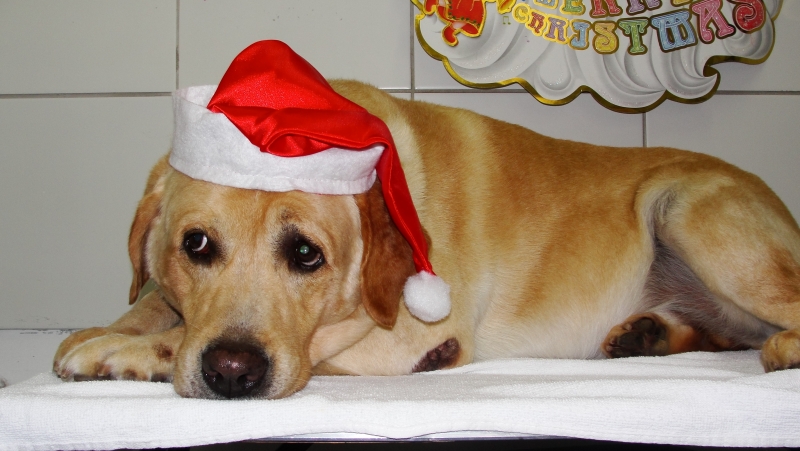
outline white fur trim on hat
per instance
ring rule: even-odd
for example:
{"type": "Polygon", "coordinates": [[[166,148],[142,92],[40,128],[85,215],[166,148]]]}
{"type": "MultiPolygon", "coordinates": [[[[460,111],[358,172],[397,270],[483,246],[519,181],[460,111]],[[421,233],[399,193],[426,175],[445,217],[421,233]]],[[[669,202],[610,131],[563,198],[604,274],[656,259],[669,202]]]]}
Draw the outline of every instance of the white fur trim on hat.
{"type": "Polygon", "coordinates": [[[250,142],[224,114],[210,112],[206,106],[216,90],[217,86],[199,86],[178,90],[173,95],[175,127],[170,163],[175,169],[193,178],[232,187],[281,192],[296,190],[313,193],[346,195],[363,193],[369,190],[376,178],[375,168],[384,148],[381,144],[359,152],[335,148],[331,148],[308,156],[290,157],[280,157],[262,151],[250,142]]]}
{"type": "Polygon", "coordinates": [[[405,303],[408,309],[414,316],[423,321],[428,322],[436,322],[448,316],[451,307],[450,298],[450,286],[437,276],[427,272],[422,271],[408,278],[404,287],[404,297],[405,303]]]}

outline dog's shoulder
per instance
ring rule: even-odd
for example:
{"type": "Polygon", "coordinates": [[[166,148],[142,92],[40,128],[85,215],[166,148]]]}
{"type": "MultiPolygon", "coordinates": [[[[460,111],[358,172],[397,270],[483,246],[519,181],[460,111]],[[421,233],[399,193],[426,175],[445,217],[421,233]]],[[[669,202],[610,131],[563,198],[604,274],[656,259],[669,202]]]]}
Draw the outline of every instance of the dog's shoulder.
{"type": "Polygon", "coordinates": [[[391,127],[391,123],[400,120],[421,123],[414,125],[419,126],[425,123],[437,122],[440,127],[443,121],[454,120],[470,122],[501,122],[468,110],[431,103],[417,99],[413,100],[405,99],[405,95],[396,95],[363,82],[352,80],[334,79],[329,82],[336,92],[364,108],[372,114],[382,119],[391,127]]]}
{"type": "Polygon", "coordinates": [[[329,81],[335,91],[349,100],[361,106],[374,115],[385,121],[389,118],[398,114],[403,108],[402,103],[406,102],[374,86],[363,82],[352,80],[335,79],[329,81]]]}

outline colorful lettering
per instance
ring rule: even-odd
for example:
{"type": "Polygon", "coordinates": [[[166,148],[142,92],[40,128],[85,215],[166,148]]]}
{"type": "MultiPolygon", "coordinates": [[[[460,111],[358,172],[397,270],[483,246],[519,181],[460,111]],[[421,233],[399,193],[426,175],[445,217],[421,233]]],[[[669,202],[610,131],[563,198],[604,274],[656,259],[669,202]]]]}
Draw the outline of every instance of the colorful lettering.
{"type": "Polygon", "coordinates": [[[662,7],[661,0],[645,0],[646,5],[642,3],[642,0],[629,0],[629,6],[627,9],[627,13],[630,15],[635,15],[643,12],[646,10],[654,10],[662,7]]]}
{"type": "Polygon", "coordinates": [[[582,15],[585,11],[585,7],[582,0],[564,0],[564,3],[560,11],[563,13],[573,15],[582,15]]]}
{"type": "Polygon", "coordinates": [[[530,16],[530,21],[526,25],[534,34],[538,36],[542,36],[544,29],[547,24],[546,20],[546,16],[539,12],[531,9],[530,16]]]}
{"type": "Polygon", "coordinates": [[[620,20],[618,23],[619,28],[622,30],[623,34],[630,38],[631,44],[628,49],[628,53],[632,55],[642,54],[646,53],[648,49],[642,42],[642,36],[646,34],[649,23],[648,19],[643,18],[639,19],[632,19],[620,20]]]}
{"type": "Polygon", "coordinates": [[[762,0],[728,0],[736,5],[733,10],[733,14],[734,22],[739,29],[746,33],[751,33],[757,31],[763,26],[766,21],[766,11],[762,0]]]}
{"type": "Polygon", "coordinates": [[[593,47],[598,53],[605,54],[614,53],[618,48],[619,43],[615,33],[616,23],[611,21],[598,21],[593,24],[593,29],[596,34],[593,41],[593,47]]]}
{"type": "Polygon", "coordinates": [[[717,30],[716,37],[722,39],[735,33],[735,28],[728,23],[721,12],[722,6],[721,0],[702,0],[692,4],[691,9],[698,17],[698,29],[701,41],[705,43],[712,43],[714,40],[714,34],[710,27],[712,20],[717,30]]]}
{"type": "Polygon", "coordinates": [[[593,4],[593,7],[589,15],[593,18],[601,18],[609,16],[614,16],[621,15],[622,11],[615,0],[592,0],[593,4]],[[604,2],[607,8],[608,6],[608,12],[603,5],[604,2]]]}
{"type": "Polygon", "coordinates": [[[517,23],[527,24],[530,20],[531,7],[523,3],[519,3],[514,6],[512,10],[512,16],[517,23]]]}
{"type": "MultiPolygon", "coordinates": [[[[768,15],[764,0],[726,0],[733,4],[733,20],[725,14],[724,0],[627,0],[626,17],[615,20],[594,20],[570,19],[549,14],[536,9],[540,6],[555,9],[572,16],[586,14],[590,6],[589,16],[593,18],[622,15],[624,10],[619,7],[619,0],[562,0],[532,0],[525,2],[514,0],[482,0],[486,2],[494,2],[507,13],[512,13],[504,19],[512,18],[517,22],[523,24],[535,35],[556,43],[565,44],[576,50],[585,50],[591,47],[600,54],[609,54],[618,50],[623,40],[628,39],[627,53],[634,56],[648,53],[651,40],[647,35],[651,26],[662,52],[670,52],[702,43],[711,44],[716,39],[724,39],[735,34],[737,28],[747,33],[759,30],[767,21],[768,15]],[[646,12],[672,8],[664,5],[670,3],[674,6],[687,5],[681,8],[647,18],[634,16],[646,12]]],[[[425,0],[425,6],[435,10],[443,0],[425,0]]],[[[461,30],[466,36],[470,34],[461,30]]]]}
{"type": "Polygon", "coordinates": [[[565,20],[556,16],[548,16],[549,23],[548,32],[543,37],[548,40],[562,44],[566,44],[567,42],[565,29],[568,23],[569,22],[565,20]]]}
{"type": "Polygon", "coordinates": [[[694,30],[689,22],[690,14],[688,10],[681,9],[651,18],[651,25],[658,30],[659,45],[664,53],[697,44],[694,30]]]}
{"type": "Polygon", "coordinates": [[[549,8],[553,9],[556,8],[557,4],[557,0],[533,0],[535,4],[549,8]]]}
{"type": "Polygon", "coordinates": [[[583,50],[587,49],[589,45],[588,40],[588,31],[591,27],[591,23],[584,20],[576,19],[571,21],[571,26],[574,32],[574,34],[569,44],[574,49],[579,50],[583,50]]]}

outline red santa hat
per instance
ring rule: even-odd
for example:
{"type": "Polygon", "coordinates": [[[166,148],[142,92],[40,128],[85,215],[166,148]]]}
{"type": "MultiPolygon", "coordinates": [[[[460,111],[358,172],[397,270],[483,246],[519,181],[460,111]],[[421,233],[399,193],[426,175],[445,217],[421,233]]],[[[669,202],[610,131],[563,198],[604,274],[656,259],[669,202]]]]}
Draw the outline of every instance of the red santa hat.
{"type": "Polygon", "coordinates": [[[410,312],[422,321],[433,322],[446,318],[450,310],[449,286],[434,274],[423,233],[389,129],[380,119],[335,92],[320,74],[306,61],[280,41],[260,41],[248,47],[235,58],[218,86],[192,87],[176,91],[173,96],[175,128],[170,164],[177,170],[193,178],[233,187],[281,192],[296,190],[318,194],[351,195],[367,192],[377,178],[381,180],[384,199],[394,223],[411,246],[417,274],[409,278],[404,287],[404,300],[410,312]]]}

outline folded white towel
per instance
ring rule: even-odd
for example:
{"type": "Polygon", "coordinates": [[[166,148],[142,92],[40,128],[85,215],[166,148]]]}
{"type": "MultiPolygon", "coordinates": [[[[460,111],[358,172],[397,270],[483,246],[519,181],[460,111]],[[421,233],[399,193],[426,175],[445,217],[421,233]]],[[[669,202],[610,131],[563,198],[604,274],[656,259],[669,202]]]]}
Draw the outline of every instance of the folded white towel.
{"type": "Polygon", "coordinates": [[[482,362],[451,370],[396,377],[314,377],[304,390],[286,399],[267,401],[217,401],[179,398],[168,384],[136,382],[97,382],[63,383],[49,373],[0,390],[0,449],[29,449],[33,450],[180,447],[270,437],[362,434],[400,439],[436,434],[474,436],[474,431],[557,436],[635,442],[719,446],[800,446],[800,369],[764,374],[755,351],[716,353],[691,353],[666,357],[584,361],[568,360],[518,359],[482,362]]]}

